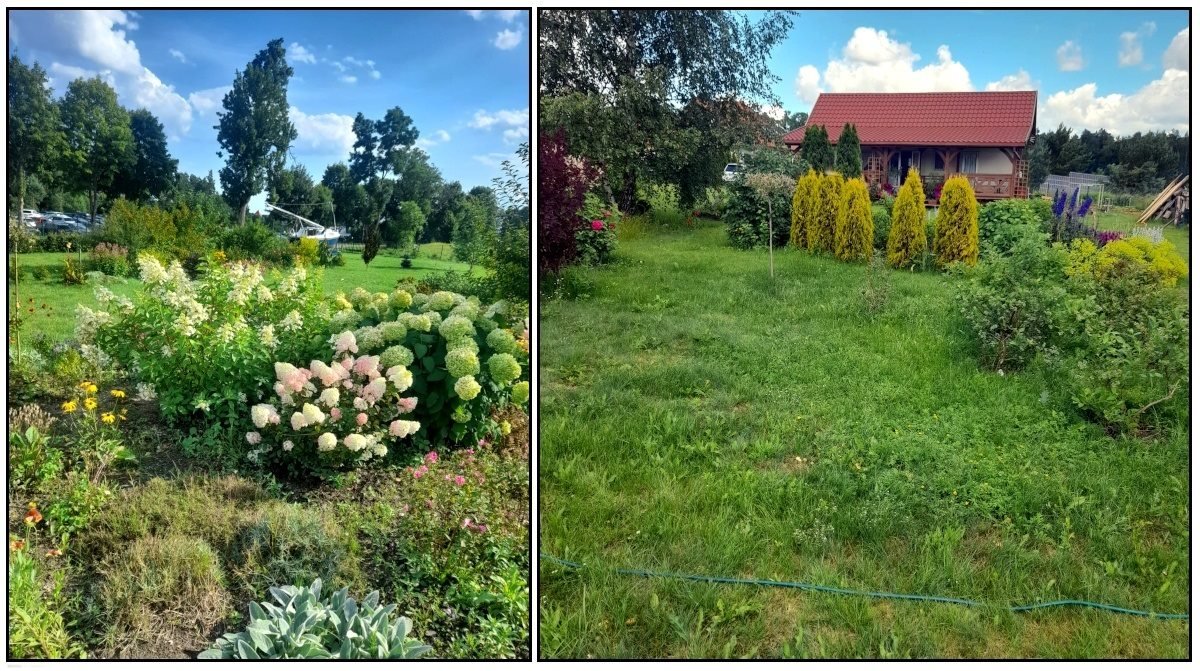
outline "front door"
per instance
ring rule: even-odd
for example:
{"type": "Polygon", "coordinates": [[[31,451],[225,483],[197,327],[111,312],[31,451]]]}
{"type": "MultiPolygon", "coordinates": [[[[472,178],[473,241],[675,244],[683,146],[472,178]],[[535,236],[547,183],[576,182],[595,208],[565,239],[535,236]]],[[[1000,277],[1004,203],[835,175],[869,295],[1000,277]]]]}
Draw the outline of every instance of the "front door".
{"type": "Polygon", "coordinates": [[[921,150],[901,150],[893,154],[890,161],[889,170],[889,183],[897,187],[903,184],[903,182],[910,168],[914,168],[920,173],[920,166],[921,150]]]}

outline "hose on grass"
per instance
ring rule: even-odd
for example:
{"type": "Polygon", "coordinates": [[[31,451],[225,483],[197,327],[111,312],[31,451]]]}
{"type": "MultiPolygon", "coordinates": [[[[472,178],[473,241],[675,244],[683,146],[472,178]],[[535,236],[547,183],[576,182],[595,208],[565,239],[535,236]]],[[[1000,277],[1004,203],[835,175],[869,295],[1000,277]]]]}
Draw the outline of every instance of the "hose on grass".
{"type": "MultiPolygon", "coordinates": [[[[870,598],[956,604],[971,607],[989,607],[985,602],[953,597],[884,592],[849,589],[809,583],[747,578],[739,578],[697,575],[641,569],[618,568],[613,571],[620,575],[666,578],[700,582],[748,585],[795,589],[849,596],[857,596],[870,598]]],[[[1161,620],[1189,620],[1189,615],[1185,613],[1160,613],[1126,608],[1083,600],[1065,599],[1025,605],[1000,607],[1014,613],[1022,613],[1042,609],[1060,607],[1090,608],[1119,614],[1144,617],[1161,620]]],[[[582,569],[582,564],[541,553],[541,559],[572,569],[582,569]]]]}

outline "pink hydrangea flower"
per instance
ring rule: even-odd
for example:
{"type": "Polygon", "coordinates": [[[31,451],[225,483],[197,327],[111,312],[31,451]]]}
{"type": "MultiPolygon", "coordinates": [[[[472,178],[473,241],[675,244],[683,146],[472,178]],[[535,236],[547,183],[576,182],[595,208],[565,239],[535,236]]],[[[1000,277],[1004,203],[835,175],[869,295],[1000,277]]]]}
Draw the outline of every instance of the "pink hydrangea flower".
{"type": "Polygon", "coordinates": [[[379,356],[364,356],[357,359],[353,366],[354,372],[367,377],[371,371],[375,372],[378,376],[379,356]]]}
{"type": "Polygon", "coordinates": [[[345,331],[337,336],[334,346],[335,353],[340,353],[346,351],[357,353],[358,349],[355,337],[353,333],[349,331],[345,331]]]}
{"type": "Polygon", "coordinates": [[[418,400],[416,397],[407,397],[405,398],[401,398],[398,403],[400,409],[402,413],[410,413],[416,408],[418,400]]]}
{"type": "Polygon", "coordinates": [[[357,425],[361,426],[366,424],[368,420],[366,413],[361,412],[356,415],[355,421],[357,425]]]}
{"type": "Polygon", "coordinates": [[[340,420],[342,415],[340,408],[335,407],[330,409],[330,415],[333,420],[336,421],[340,420]]]}

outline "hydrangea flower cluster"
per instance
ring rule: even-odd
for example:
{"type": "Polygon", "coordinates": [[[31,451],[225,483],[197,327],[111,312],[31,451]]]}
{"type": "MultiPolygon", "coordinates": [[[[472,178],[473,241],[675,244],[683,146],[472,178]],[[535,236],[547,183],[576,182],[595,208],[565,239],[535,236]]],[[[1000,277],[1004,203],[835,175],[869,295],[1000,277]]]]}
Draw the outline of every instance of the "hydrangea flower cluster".
{"type": "Polygon", "coordinates": [[[333,356],[331,361],[312,360],[306,368],[284,362],[275,362],[274,400],[250,407],[250,419],[256,429],[246,434],[246,442],[253,447],[252,459],[267,455],[279,460],[298,462],[316,472],[347,468],[387,454],[389,447],[415,434],[421,427],[420,422],[405,418],[418,407],[417,397],[403,395],[413,383],[412,373],[403,365],[384,366],[379,355],[362,354],[355,335],[347,330],[329,338],[333,356]]]}
{"type": "Polygon", "coordinates": [[[133,298],[122,298],[101,287],[96,292],[100,310],[79,309],[76,332],[82,348],[97,348],[134,374],[135,381],[155,390],[164,416],[168,421],[187,420],[198,412],[226,424],[241,411],[240,397],[258,401],[270,392],[269,378],[275,361],[307,360],[322,353],[321,343],[312,336],[325,330],[330,311],[317,282],[302,266],[286,272],[266,272],[253,262],[221,262],[214,254],[198,279],[189,278],[178,260],[166,265],[152,255],[142,254],[137,261],[143,286],[133,298]]]}

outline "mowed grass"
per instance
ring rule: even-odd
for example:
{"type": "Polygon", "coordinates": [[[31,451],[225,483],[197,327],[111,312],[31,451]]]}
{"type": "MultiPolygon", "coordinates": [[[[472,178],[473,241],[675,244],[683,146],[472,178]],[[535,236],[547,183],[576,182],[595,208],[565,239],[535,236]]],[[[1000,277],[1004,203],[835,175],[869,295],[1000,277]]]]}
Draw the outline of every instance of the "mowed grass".
{"type": "MultiPolygon", "coordinates": [[[[75,307],[80,304],[95,308],[94,287],[89,285],[65,285],[62,280],[62,270],[66,253],[41,252],[20,254],[20,299],[26,307],[30,298],[34,299],[35,312],[31,314],[25,306],[27,320],[22,330],[24,338],[41,332],[56,342],[71,337],[75,327],[75,307]],[[37,267],[45,268],[48,275],[43,279],[37,279],[34,274],[37,267]]],[[[400,278],[411,277],[419,279],[449,271],[466,271],[469,265],[451,260],[452,252],[446,243],[428,243],[421,246],[421,255],[412,259],[412,268],[403,268],[401,256],[386,249],[368,265],[363,263],[360,250],[345,252],[346,265],[338,267],[321,268],[326,293],[349,290],[360,286],[372,291],[384,291],[392,289],[400,278]]],[[[140,286],[140,280],[130,279],[109,281],[107,285],[115,294],[132,296],[140,286]]],[[[10,301],[14,294],[14,287],[10,280],[8,287],[10,301]]],[[[472,272],[482,275],[486,270],[476,265],[472,272]]],[[[12,257],[9,253],[10,268],[12,257]]]]}
{"type": "Polygon", "coordinates": [[[789,250],[775,252],[775,282],[768,279],[766,251],[738,251],[727,245],[724,227],[712,222],[693,231],[666,233],[631,225],[613,267],[576,270],[576,286],[593,285],[587,298],[545,301],[541,305],[540,551],[586,565],[579,571],[540,561],[540,656],[552,658],[671,657],[1187,657],[1189,624],[1079,609],[1049,609],[1017,615],[998,607],[1065,598],[1084,599],[1151,611],[1188,612],[1188,447],[1185,429],[1153,441],[1110,438],[1051,401],[1054,382],[1034,372],[1000,375],[979,370],[953,301],[955,277],[889,271],[892,298],[873,320],[860,309],[866,268],[789,250]],[[857,589],[961,597],[996,605],[980,608],[616,575],[614,567],[720,576],[802,581],[857,589]]]}

